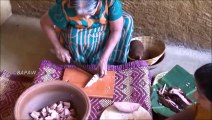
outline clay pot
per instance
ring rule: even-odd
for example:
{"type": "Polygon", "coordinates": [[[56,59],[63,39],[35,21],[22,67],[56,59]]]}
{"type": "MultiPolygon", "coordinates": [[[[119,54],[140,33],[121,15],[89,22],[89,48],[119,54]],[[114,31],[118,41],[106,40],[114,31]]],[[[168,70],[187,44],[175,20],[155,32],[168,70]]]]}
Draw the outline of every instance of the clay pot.
{"type": "Polygon", "coordinates": [[[28,115],[33,111],[38,111],[44,107],[49,106],[59,101],[70,101],[76,111],[77,117],[77,119],[81,120],[82,119],[87,119],[90,113],[91,105],[90,106],[90,101],[88,97],[80,88],[62,81],[57,80],[55,81],[50,81],[42,83],[37,84],[29,88],[21,94],[16,103],[14,112],[15,118],[16,119],[30,119],[32,118],[28,115]]]}

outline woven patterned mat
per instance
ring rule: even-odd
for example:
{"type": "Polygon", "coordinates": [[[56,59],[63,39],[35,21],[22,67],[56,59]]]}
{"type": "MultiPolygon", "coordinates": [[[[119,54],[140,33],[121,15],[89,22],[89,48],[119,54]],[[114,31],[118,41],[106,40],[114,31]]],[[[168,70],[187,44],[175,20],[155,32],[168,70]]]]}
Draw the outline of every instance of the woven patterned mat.
{"type": "Polygon", "coordinates": [[[33,79],[33,78],[21,75],[15,75],[10,73],[6,71],[0,71],[0,120],[13,120],[14,118],[14,111],[15,103],[18,98],[23,91],[32,85],[33,79]]]}
{"type": "MultiPolygon", "coordinates": [[[[113,99],[112,99],[90,98],[91,104],[91,112],[89,118],[94,120],[99,119],[101,114],[104,110],[104,109],[113,104],[113,102],[118,101],[124,101],[140,103],[140,105],[146,109],[152,115],[151,111],[150,92],[150,87],[151,81],[149,75],[149,73],[146,62],[142,61],[135,61],[133,62],[122,65],[116,66],[110,65],[108,66],[108,70],[112,70],[116,72],[115,83],[115,89],[113,99]]],[[[46,60],[45,60],[41,62],[41,63],[34,82],[35,84],[51,80],[59,80],[62,78],[63,74],[65,68],[73,68],[76,66],[70,65],[59,65],[55,64],[50,61],[46,60]]],[[[91,70],[95,70],[96,66],[94,65],[86,65],[84,66],[91,70]]]]}

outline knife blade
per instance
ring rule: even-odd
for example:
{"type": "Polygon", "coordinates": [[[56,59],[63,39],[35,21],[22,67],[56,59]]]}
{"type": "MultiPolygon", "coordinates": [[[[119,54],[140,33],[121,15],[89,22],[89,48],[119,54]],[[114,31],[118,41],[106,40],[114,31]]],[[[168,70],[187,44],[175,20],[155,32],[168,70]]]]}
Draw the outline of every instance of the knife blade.
{"type": "Polygon", "coordinates": [[[100,77],[98,76],[100,75],[97,74],[93,75],[93,76],[88,82],[85,86],[85,87],[89,87],[93,85],[94,83],[98,81],[100,77]]]}

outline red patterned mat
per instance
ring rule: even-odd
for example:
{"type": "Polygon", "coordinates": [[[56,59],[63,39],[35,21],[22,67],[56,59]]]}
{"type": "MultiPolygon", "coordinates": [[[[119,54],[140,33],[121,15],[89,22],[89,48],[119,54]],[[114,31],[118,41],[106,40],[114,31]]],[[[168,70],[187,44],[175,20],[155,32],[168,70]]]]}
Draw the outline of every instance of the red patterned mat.
{"type": "Polygon", "coordinates": [[[14,114],[13,114],[15,103],[16,101],[23,91],[32,85],[33,78],[21,75],[17,75],[11,74],[8,72],[4,71],[0,71],[0,120],[13,120],[14,118],[14,114]]]}

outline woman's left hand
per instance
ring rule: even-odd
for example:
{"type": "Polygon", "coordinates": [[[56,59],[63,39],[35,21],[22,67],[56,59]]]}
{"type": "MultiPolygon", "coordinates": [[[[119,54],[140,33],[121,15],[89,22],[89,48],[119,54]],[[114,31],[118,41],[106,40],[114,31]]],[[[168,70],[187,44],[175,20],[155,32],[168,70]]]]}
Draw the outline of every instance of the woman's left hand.
{"type": "Polygon", "coordinates": [[[105,76],[106,74],[107,76],[107,66],[108,60],[106,59],[100,59],[100,60],[97,67],[97,71],[99,75],[101,78],[105,76]]]}
{"type": "Polygon", "coordinates": [[[110,32],[109,37],[104,47],[103,54],[102,52],[101,58],[99,62],[98,67],[97,69],[100,77],[104,77],[107,73],[107,65],[109,58],[111,55],[113,50],[117,44],[121,37],[122,30],[123,26],[123,17],[120,17],[120,18],[114,21],[110,21],[110,32]]]}

